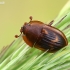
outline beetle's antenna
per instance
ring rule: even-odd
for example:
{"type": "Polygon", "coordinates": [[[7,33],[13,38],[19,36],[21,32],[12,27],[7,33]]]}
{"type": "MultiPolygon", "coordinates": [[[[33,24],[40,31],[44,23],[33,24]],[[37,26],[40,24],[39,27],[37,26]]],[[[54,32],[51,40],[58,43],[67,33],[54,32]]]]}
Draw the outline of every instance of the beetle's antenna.
{"type": "Polygon", "coordinates": [[[29,18],[31,22],[33,18],[33,17],[31,15],[29,18]]]}
{"type": "Polygon", "coordinates": [[[22,29],[20,29],[21,34],[19,35],[15,35],[15,38],[18,38],[22,33],[22,29]]]}
{"type": "Polygon", "coordinates": [[[15,38],[17,38],[22,34],[18,35],[15,35],[15,38]]]}
{"type": "Polygon", "coordinates": [[[18,38],[19,36],[20,35],[15,35],[15,38],[18,38]]]}

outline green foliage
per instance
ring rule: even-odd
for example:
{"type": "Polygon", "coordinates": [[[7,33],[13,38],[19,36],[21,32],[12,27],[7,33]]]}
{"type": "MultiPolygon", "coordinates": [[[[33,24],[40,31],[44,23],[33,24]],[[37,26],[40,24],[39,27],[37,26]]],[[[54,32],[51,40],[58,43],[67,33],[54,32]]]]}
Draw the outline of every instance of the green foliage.
{"type": "Polygon", "coordinates": [[[55,53],[49,53],[46,51],[47,52],[43,52],[35,48],[31,48],[23,42],[22,38],[21,36],[10,44],[10,45],[6,47],[1,51],[0,56],[0,70],[66,70],[70,69],[70,8],[69,4],[70,6],[70,0],[61,11],[58,16],[54,21],[55,21],[53,25],[54,26],[63,31],[66,36],[68,40],[68,45],[55,53]],[[63,16],[64,16],[67,15],[59,24],[57,24],[61,19],[63,16]],[[66,14],[65,12],[66,10],[66,14]]]}

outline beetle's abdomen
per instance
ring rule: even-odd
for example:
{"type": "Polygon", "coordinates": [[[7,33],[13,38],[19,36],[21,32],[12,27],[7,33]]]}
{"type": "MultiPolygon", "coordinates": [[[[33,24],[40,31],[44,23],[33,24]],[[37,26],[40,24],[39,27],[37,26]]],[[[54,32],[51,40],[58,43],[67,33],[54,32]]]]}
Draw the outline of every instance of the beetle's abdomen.
{"type": "Polygon", "coordinates": [[[48,30],[46,35],[46,32],[42,34],[42,38],[36,43],[41,47],[39,48],[43,48],[45,50],[49,50],[49,52],[52,51],[50,52],[54,52],[60,49],[65,46],[66,46],[66,42],[62,36],[61,35],[50,30],[48,30]]]}

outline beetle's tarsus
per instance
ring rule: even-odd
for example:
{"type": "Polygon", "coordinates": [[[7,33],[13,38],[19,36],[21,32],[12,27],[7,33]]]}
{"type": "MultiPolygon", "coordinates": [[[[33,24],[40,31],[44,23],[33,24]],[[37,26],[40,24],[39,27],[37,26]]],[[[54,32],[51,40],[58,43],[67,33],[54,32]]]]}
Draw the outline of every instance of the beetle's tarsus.
{"type": "Polygon", "coordinates": [[[51,26],[53,24],[54,20],[53,20],[47,25],[51,26]]]}

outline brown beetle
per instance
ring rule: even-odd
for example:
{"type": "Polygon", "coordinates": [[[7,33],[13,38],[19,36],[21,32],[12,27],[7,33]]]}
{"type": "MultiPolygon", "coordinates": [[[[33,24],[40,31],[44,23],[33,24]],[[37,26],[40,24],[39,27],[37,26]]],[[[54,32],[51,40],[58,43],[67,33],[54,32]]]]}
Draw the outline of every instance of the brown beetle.
{"type": "MultiPolygon", "coordinates": [[[[32,20],[32,17],[30,17],[30,22],[27,23],[27,21],[23,26],[22,28],[21,26],[20,32],[23,33],[22,39],[23,37],[23,39],[29,46],[38,48],[39,49],[43,51],[49,50],[47,51],[50,52],[55,52],[64,47],[68,44],[68,42],[64,34],[62,33],[64,32],[62,32],[56,28],[52,26],[51,26],[53,22],[53,21],[48,24],[44,24],[44,23],[40,21],[32,20]]],[[[15,37],[20,37],[17,35],[15,35],[15,37]]]]}

